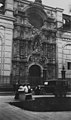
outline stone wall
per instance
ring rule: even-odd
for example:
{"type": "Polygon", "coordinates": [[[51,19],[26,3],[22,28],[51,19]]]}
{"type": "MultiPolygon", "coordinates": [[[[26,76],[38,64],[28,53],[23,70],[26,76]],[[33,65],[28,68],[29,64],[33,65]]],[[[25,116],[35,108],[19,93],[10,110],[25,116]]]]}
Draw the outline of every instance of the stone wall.
{"type": "Polygon", "coordinates": [[[62,66],[64,65],[66,73],[66,78],[71,78],[71,70],[68,70],[68,66],[67,63],[70,62],[71,62],[71,33],[69,32],[70,33],[65,32],[67,33],[63,32],[60,38],[57,38],[57,42],[58,54],[57,53],[58,58],[57,56],[58,62],[58,78],[61,78],[61,74],[62,66]]]}
{"type": "Polygon", "coordinates": [[[10,78],[11,70],[11,66],[12,52],[12,46],[13,32],[13,19],[14,21],[13,14],[13,0],[6,0],[5,3],[6,1],[5,6],[5,13],[1,15],[0,16],[0,84],[10,83],[10,78]]]}
{"type": "MultiPolygon", "coordinates": [[[[13,21],[16,19],[13,17],[13,13],[16,12],[16,8],[21,9],[20,11],[26,11],[27,6],[31,5],[30,4],[30,2],[25,1],[25,0],[18,4],[18,1],[17,0],[13,1],[15,0],[6,0],[5,3],[5,12],[4,14],[0,14],[0,83],[2,84],[6,83],[10,83],[10,76],[12,68],[12,51],[13,35],[13,21]]],[[[67,62],[71,62],[71,45],[70,47],[71,41],[71,32],[63,32],[61,29],[61,28],[63,24],[63,9],[58,8],[54,8],[46,6],[40,6],[40,8],[43,8],[43,14],[41,14],[41,16],[44,15],[48,17],[45,17],[50,19],[48,20],[52,19],[50,18],[55,19],[57,26],[56,40],[56,64],[58,75],[58,76],[56,77],[61,78],[61,72],[63,64],[65,66],[66,74],[66,78],[71,78],[71,70],[68,70],[67,66],[67,62]]],[[[52,27],[54,26],[52,25],[51,25],[52,27]]],[[[35,3],[34,5],[36,5],[35,3]]],[[[39,8],[39,4],[38,7],[39,8]]]]}

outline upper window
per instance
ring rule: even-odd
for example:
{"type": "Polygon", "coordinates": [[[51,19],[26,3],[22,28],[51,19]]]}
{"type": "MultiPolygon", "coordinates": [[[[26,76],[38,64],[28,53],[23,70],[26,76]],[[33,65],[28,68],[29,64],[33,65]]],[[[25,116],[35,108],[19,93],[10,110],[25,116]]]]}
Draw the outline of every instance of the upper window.
{"type": "Polygon", "coordinates": [[[30,13],[29,15],[28,13],[29,19],[29,21],[31,24],[32,25],[36,28],[38,29],[43,25],[43,21],[39,14],[34,13],[30,13]]]}
{"type": "Polygon", "coordinates": [[[4,13],[5,1],[6,0],[0,0],[0,13],[3,14],[4,13]]]}
{"type": "Polygon", "coordinates": [[[63,14],[63,30],[71,30],[71,19],[69,15],[63,14]]]}
{"type": "Polygon", "coordinates": [[[68,62],[67,65],[67,69],[70,70],[71,70],[71,62],[68,62]]]}

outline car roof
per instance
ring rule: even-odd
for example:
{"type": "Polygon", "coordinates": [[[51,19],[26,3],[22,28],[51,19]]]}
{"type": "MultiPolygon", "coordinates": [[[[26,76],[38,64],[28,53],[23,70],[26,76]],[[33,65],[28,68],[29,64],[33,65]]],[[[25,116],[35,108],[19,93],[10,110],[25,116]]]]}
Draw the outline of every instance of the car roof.
{"type": "Polygon", "coordinates": [[[51,80],[47,80],[44,82],[54,82],[54,81],[58,82],[62,81],[60,82],[67,81],[69,80],[63,80],[53,79],[51,80]]]}

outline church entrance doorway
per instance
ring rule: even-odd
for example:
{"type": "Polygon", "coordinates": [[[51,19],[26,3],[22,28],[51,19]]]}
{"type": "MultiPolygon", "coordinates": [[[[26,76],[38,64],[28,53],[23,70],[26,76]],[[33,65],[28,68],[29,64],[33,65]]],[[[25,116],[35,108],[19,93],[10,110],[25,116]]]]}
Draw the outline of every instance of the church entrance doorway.
{"type": "Polygon", "coordinates": [[[32,65],[29,69],[29,83],[33,86],[35,86],[41,84],[41,70],[40,66],[36,65],[32,65]]]}

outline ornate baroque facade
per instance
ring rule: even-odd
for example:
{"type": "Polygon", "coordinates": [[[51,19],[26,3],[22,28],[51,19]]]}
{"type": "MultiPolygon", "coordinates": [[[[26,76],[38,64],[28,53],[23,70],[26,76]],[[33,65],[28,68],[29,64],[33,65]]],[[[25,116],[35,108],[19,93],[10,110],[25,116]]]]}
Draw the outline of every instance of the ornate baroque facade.
{"type": "Polygon", "coordinates": [[[70,47],[71,41],[70,22],[70,16],[63,14],[63,9],[58,8],[54,8],[43,5],[41,0],[35,0],[35,2],[30,2],[26,0],[5,0],[4,7],[4,11],[0,16],[0,63],[1,61],[0,74],[1,77],[0,82],[2,84],[13,84],[17,82],[24,83],[28,82],[32,85],[43,84],[43,82],[52,79],[56,79],[61,78],[61,73],[63,65],[66,71],[66,78],[71,78],[70,73],[70,69],[68,69],[68,65],[70,65],[71,61],[71,56],[70,58],[71,52],[70,47]]]}

